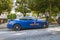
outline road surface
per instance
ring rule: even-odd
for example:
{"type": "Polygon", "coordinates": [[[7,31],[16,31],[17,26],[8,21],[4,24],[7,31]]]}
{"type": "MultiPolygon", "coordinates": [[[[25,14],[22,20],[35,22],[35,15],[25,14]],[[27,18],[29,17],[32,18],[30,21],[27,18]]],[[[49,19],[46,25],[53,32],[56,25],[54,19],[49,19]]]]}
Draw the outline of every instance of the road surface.
{"type": "Polygon", "coordinates": [[[8,29],[0,29],[0,40],[60,40],[60,26],[56,27],[51,27],[44,29],[32,29],[26,30],[16,31],[12,31],[8,29]]]}

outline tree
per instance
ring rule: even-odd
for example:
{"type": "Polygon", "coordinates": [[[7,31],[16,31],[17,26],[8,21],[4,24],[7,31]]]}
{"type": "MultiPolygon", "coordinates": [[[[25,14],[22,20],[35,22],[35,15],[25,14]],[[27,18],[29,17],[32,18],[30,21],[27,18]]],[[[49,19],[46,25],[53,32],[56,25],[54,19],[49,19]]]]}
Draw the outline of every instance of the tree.
{"type": "Polygon", "coordinates": [[[23,13],[24,16],[26,16],[26,13],[31,12],[28,8],[28,5],[26,0],[17,0],[16,4],[17,6],[16,11],[19,12],[23,13]]]}
{"type": "Polygon", "coordinates": [[[28,0],[28,3],[27,2],[26,0],[17,0],[18,5],[19,4],[16,10],[21,12],[25,14],[28,10],[26,9],[26,5],[24,4],[29,4],[28,5],[29,10],[30,8],[32,12],[33,11],[37,12],[37,16],[39,16],[39,13],[44,13],[44,15],[47,11],[49,15],[51,18],[52,13],[55,14],[59,13],[60,9],[60,0],[55,1],[57,0],[28,0]],[[25,6],[24,7],[24,5],[25,5],[25,6]]]}
{"type": "MultiPolygon", "coordinates": [[[[59,13],[60,9],[60,0],[29,0],[29,4],[28,2],[29,8],[33,11],[37,11],[37,17],[41,11],[43,13],[45,14],[47,11],[48,13],[51,18],[52,13],[55,14],[59,13]]],[[[47,19],[47,14],[46,17],[47,19]]]]}
{"type": "Polygon", "coordinates": [[[32,11],[36,11],[37,13],[37,18],[39,15],[39,13],[45,13],[45,11],[47,7],[46,2],[45,4],[45,0],[29,0],[29,4],[28,2],[29,7],[32,11]]]}
{"type": "Polygon", "coordinates": [[[10,12],[12,7],[12,0],[0,0],[0,13],[4,12],[5,11],[10,12]]]}

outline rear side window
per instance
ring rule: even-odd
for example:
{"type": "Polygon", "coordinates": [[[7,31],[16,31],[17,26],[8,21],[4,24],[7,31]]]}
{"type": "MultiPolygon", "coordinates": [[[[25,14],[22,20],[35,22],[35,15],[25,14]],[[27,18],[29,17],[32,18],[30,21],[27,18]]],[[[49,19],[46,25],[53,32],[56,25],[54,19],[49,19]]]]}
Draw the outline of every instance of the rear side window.
{"type": "Polygon", "coordinates": [[[30,17],[22,17],[24,18],[20,18],[20,20],[34,20],[34,18],[30,17]]]}
{"type": "Polygon", "coordinates": [[[22,20],[34,20],[32,19],[19,19],[22,20]]]}

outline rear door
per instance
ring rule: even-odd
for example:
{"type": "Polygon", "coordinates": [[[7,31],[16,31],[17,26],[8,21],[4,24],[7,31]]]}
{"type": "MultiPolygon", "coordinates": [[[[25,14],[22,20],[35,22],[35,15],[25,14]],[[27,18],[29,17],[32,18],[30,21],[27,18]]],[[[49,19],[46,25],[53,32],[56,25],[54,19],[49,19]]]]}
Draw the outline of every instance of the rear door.
{"type": "Polygon", "coordinates": [[[32,20],[28,20],[29,29],[30,28],[38,28],[39,26],[39,22],[36,21],[38,20],[30,19],[32,20]]]}

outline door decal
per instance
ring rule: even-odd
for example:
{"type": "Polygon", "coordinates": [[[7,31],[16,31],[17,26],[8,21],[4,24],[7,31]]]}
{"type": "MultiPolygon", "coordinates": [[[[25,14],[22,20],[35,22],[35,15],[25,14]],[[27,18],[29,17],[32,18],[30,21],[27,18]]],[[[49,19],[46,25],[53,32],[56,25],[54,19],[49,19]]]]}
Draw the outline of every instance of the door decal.
{"type": "Polygon", "coordinates": [[[35,22],[34,23],[30,23],[30,26],[38,26],[40,24],[35,22]]]}

